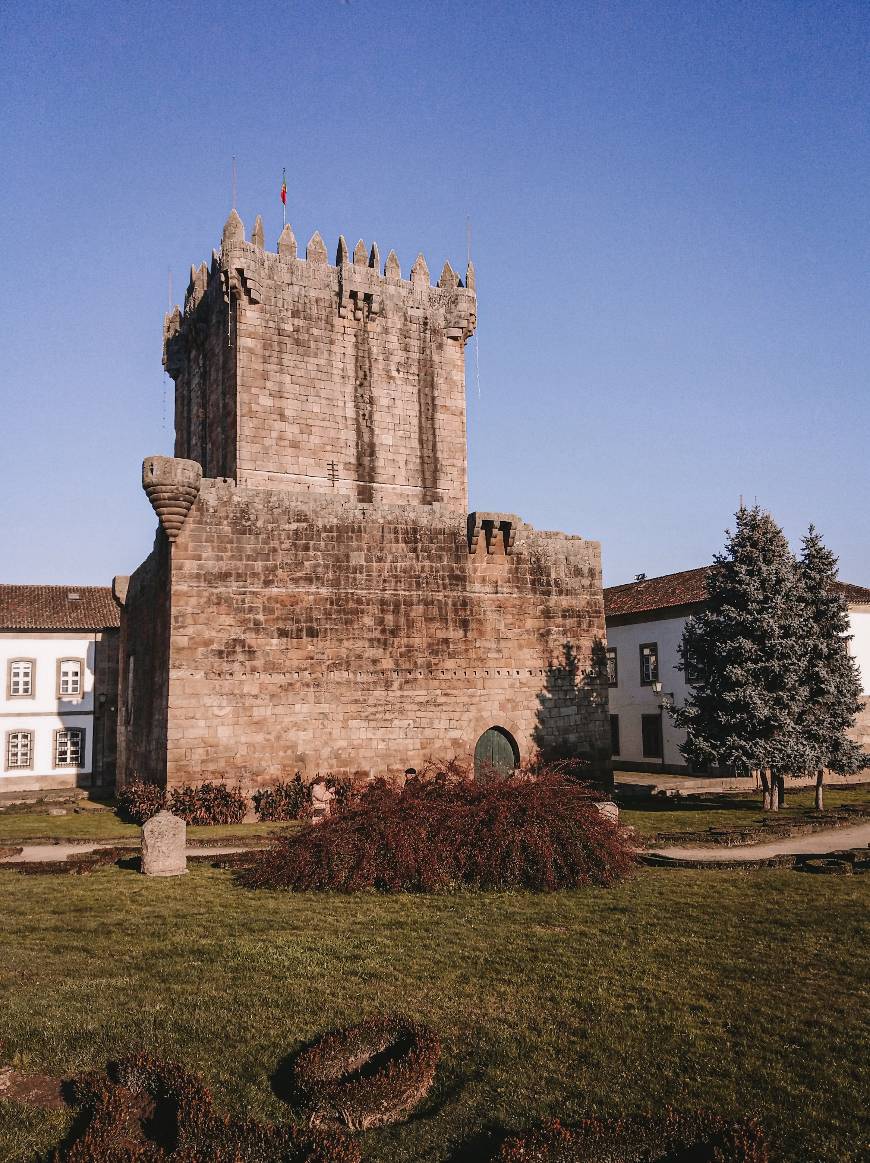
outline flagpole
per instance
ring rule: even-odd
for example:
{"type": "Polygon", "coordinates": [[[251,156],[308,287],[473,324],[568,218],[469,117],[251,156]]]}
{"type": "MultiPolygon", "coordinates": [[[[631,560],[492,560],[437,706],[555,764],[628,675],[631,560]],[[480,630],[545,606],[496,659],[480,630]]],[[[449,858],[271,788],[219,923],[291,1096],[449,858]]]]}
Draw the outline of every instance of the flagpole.
{"type": "Polygon", "coordinates": [[[286,228],[286,168],[283,169],[282,186],[282,225],[286,228]]]}

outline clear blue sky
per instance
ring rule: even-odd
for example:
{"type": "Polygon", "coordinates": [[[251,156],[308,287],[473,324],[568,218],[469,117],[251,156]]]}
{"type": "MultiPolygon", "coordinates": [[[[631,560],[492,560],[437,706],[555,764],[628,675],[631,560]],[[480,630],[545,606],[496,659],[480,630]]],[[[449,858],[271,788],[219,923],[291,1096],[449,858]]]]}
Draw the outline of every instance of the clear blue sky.
{"type": "Polygon", "coordinates": [[[143,455],[172,451],[171,386],[159,363],[169,269],[180,298],[192,263],[210,257],[229,209],[231,156],[238,157],[238,206],[249,229],[261,211],[271,249],[281,228],[280,176],[288,167],[288,218],[302,243],[318,228],[332,251],[339,233],[396,248],[405,272],[422,249],[432,270],[464,264],[468,214],[478,275],[480,396],[468,347],[471,506],[516,512],[534,524],[601,539],[609,583],[703,564],[720,546],[741,494],[769,508],[793,540],[813,520],[841,558],[841,577],[870,584],[870,401],[869,4],[853,3],[627,2],[503,3],[342,0],[101,4],[42,1],[3,7],[0,29],[3,266],[0,470],[0,581],[103,583],[134,568],[149,553],[156,521],[138,482],[143,455]]]}

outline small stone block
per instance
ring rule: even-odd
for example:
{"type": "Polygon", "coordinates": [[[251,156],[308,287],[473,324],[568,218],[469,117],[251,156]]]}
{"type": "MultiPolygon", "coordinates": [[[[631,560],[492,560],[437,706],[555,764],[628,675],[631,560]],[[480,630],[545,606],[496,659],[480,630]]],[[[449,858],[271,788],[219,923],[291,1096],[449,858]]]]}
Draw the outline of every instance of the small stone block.
{"type": "Polygon", "coordinates": [[[142,831],[141,869],[143,874],[149,876],[173,876],[186,874],[186,825],[184,820],[165,810],[158,813],[144,824],[142,831]]]}
{"type": "Polygon", "coordinates": [[[616,803],[608,801],[596,802],[595,806],[599,812],[604,818],[609,820],[616,824],[619,819],[619,811],[616,803]]]}

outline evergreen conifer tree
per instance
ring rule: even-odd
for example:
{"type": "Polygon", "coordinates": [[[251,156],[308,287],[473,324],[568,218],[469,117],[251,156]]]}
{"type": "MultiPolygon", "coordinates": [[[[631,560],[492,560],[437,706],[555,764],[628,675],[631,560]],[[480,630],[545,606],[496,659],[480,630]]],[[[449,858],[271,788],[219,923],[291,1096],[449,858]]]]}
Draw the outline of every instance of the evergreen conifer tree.
{"type": "Polygon", "coordinates": [[[806,701],[805,644],[806,609],[801,573],[782,531],[769,514],[757,506],[738,510],[735,533],[729,534],[724,553],[717,555],[708,578],[708,600],[703,611],[686,622],[680,669],[685,670],[688,659],[697,677],[683,707],[671,709],[673,720],[688,733],[681,752],[690,763],[728,767],[741,772],[758,771],[763,785],[765,809],[778,809],[782,774],[806,770],[808,754],[798,722],[806,701]]]}
{"type": "Polygon", "coordinates": [[[863,704],[861,681],[857,663],[849,654],[849,621],[847,600],[837,589],[837,559],[825,545],[812,524],[803,540],[800,563],[806,609],[807,630],[805,676],[808,697],[798,722],[810,765],[806,770],[816,772],[816,808],[823,809],[823,780],[825,768],[840,772],[852,772],[860,769],[868,760],[857,743],[847,734],[863,704]]]}

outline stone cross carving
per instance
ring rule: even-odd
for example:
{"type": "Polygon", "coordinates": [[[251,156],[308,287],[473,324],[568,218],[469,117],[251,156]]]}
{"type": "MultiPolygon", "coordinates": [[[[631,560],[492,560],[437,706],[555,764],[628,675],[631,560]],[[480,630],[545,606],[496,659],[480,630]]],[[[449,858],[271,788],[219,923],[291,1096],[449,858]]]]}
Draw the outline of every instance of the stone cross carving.
{"type": "Polygon", "coordinates": [[[142,873],[149,876],[174,876],[186,873],[186,825],[183,819],[163,809],[144,824],[142,831],[142,844],[141,867],[142,873]]]}

